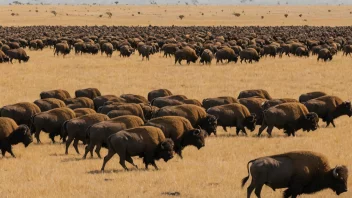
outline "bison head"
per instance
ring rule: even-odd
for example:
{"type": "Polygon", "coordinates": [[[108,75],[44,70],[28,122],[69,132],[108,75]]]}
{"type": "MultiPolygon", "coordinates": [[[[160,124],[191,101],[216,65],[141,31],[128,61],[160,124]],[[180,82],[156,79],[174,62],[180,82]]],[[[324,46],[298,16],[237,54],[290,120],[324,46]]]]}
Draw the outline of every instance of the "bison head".
{"type": "Polygon", "coordinates": [[[23,143],[25,146],[26,147],[33,141],[31,133],[29,127],[26,125],[21,125],[12,133],[11,133],[10,137],[10,141],[12,145],[14,144],[23,143]]]}
{"type": "Polygon", "coordinates": [[[30,57],[29,56],[25,56],[23,59],[24,62],[28,62],[28,61],[30,57]]]}
{"type": "Polygon", "coordinates": [[[207,114],[206,118],[202,119],[201,126],[208,134],[208,135],[212,135],[210,134],[212,133],[216,134],[217,126],[217,118],[213,115],[207,114]]]}
{"type": "Polygon", "coordinates": [[[171,159],[173,158],[174,152],[174,142],[170,139],[166,139],[166,140],[160,143],[157,147],[155,153],[155,159],[160,160],[158,159],[162,159],[166,162],[171,159]]]}
{"type": "Polygon", "coordinates": [[[351,103],[350,101],[346,101],[342,103],[336,108],[335,112],[340,115],[348,115],[350,118],[352,115],[351,103]]]}
{"type": "Polygon", "coordinates": [[[330,188],[338,195],[339,195],[342,193],[347,192],[347,186],[348,174],[348,170],[346,166],[337,166],[329,172],[332,174],[332,179],[330,188]]]}
{"type": "Polygon", "coordinates": [[[237,63],[238,59],[238,56],[236,55],[230,58],[232,59],[229,59],[229,62],[233,61],[233,62],[237,63]]]}
{"type": "Polygon", "coordinates": [[[256,120],[256,114],[252,114],[248,116],[247,116],[244,121],[244,126],[253,132],[255,130],[257,118],[256,120]]]}
{"type": "Polygon", "coordinates": [[[182,146],[184,147],[190,145],[192,145],[200,149],[205,146],[205,136],[206,132],[200,128],[201,129],[193,129],[189,131],[185,134],[185,136],[182,141],[182,146]]]}
{"type": "Polygon", "coordinates": [[[303,131],[308,131],[308,132],[312,130],[313,131],[315,131],[318,127],[319,118],[317,114],[313,112],[311,112],[306,115],[305,115],[303,119],[304,119],[303,124],[302,122],[302,127],[303,131]]]}

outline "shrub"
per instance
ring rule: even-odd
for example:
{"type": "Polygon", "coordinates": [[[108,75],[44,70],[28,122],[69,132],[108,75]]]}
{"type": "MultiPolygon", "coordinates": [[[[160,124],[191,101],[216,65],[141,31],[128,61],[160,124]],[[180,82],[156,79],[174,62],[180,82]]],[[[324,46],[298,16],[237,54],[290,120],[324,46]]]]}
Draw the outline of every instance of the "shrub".
{"type": "Polygon", "coordinates": [[[100,18],[104,17],[102,16],[104,15],[99,15],[100,18]]]}
{"type": "Polygon", "coordinates": [[[302,17],[302,14],[300,14],[299,17],[302,17]]]}
{"type": "Polygon", "coordinates": [[[55,17],[57,14],[57,12],[55,11],[51,11],[52,15],[53,13],[55,17]]]}
{"type": "Polygon", "coordinates": [[[264,19],[264,16],[261,16],[261,19],[264,19]]]}
{"type": "Polygon", "coordinates": [[[183,15],[179,15],[179,17],[181,20],[186,16],[183,15]]]}
{"type": "Polygon", "coordinates": [[[288,14],[283,15],[287,18],[288,16],[288,14]]]}
{"type": "Polygon", "coordinates": [[[240,17],[242,15],[239,13],[234,12],[233,15],[237,17],[240,17]]]}
{"type": "Polygon", "coordinates": [[[112,17],[112,13],[110,12],[106,12],[106,13],[110,19],[112,17]]]}

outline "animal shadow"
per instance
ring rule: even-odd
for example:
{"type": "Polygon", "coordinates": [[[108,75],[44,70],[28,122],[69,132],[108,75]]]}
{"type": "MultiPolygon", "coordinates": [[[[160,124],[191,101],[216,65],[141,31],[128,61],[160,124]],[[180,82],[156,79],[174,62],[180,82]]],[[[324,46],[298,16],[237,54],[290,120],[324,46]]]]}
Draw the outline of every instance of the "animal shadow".
{"type": "Polygon", "coordinates": [[[163,195],[172,196],[181,196],[181,193],[176,191],[177,192],[164,192],[160,193],[163,195]]]}

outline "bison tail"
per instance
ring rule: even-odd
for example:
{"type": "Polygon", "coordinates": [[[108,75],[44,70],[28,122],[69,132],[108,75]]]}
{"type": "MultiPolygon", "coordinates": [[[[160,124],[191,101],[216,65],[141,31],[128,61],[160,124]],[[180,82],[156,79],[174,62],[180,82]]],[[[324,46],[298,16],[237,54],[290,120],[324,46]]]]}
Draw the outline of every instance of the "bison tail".
{"type": "Polygon", "coordinates": [[[241,187],[243,188],[245,184],[248,180],[250,176],[249,165],[251,163],[256,160],[252,160],[247,163],[247,168],[248,176],[243,178],[241,181],[241,187]]]}
{"type": "Polygon", "coordinates": [[[63,139],[63,142],[66,142],[66,137],[68,136],[67,127],[67,123],[70,121],[68,120],[64,122],[62,126],[61,133],[61,138],[59,139],[63,139]]]}
{"type": "Polygon", "coordinates": [[[88,127],[85,132],[85,137],[86,139],[85,143],[88,144],[89,144],[90,140],[90,130],[93,125],[92,125],[88,127]]]}

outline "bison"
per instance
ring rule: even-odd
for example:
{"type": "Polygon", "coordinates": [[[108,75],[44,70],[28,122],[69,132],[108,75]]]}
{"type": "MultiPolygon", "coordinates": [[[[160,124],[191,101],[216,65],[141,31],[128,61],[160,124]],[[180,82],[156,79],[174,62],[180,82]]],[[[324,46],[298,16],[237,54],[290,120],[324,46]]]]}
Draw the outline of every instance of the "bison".
{"type": "Polygon", "coordinates": [[[148,94],[148,101],[151,102],[156,98],[162,97],[169,96],[173,95],[171,91],[167,89],[158,89],[156,90],[150,91],[148,94]]]}
{"type": "Polygon", "coordinates": [[[243,59],[246,62],[248,59],[249,63],[252,63],[253,60],[257,62],[259,62],[260,57],[259,56],[258,52],[253,48],[248,48],[243,50],[239,53],[240,55],[240,62],[242,63],[243,59]]]}
{"type": "Polygon", "coordinates": [[[208,98],[207,98],[202,101],[202,105],[205,109],[209,109],[209,108],[226,104],[237,103],[239,103],[238,100],[233,97],[229,96],[222,96],[224,97],[208,98]]]}
{"type": "Polygon", "coordinates": [[[273,99],[272,98],[269,94],[268,91],[261,89],[257,89],[253,90],[249,90],[241,91],[238,96],[238,99],[244,98],[257,97],[263,98],[269,100],[273,99]]]}
{"type": "Polygon", "coordinates": [[[247,163],[248,176],[242,179],[242,188],[252,174],[252,179],[251,183],[247,189],[247,197],[249,198],[254,189],[257,197],[261,197],[261,192],[263,185],[267,185],[275,191],[276,189],[287,188],[284,192],[284,198],[295,197],[302,194],[311,194],[329,188],[333,190],[338,196],[342,193],[347,192],[348,170],[346,166],[336,166],[335,168],[331,168],[327,159],[324,155],[309,151],[295,151],[286,153],[263,157],[251,160],[247,163]],[[250,162],[252,164],[249,168],[250,162]]]}
{"type": "Polygon", "coordinates": [[[304,94],[300,95],[299,98],[299,102],[301,102],[301,103],[309,101],[309,100],[317,98],[323,96],[324,96],[328,95],[324,92],[320,91],[314,91],[316,92],[311,92],[304,94]]]}
{"type": "Polygon", "coordinates": [[[161,129],[155,127],[149,126],[144,126],[131,129],[124,130],[114,134],[110,135],[107,140],[108,148],[108,154],[104,158],[103,164],[101,170],[104,171],[106,163],[112,158],[115,153],[119,154],[120,160],[120,164],[125,170],[129,170],[128,169],[125,164],[125,160],[134,166],[134,167],[139,168],[133,163],[133,159],[130,157],[136,156],[143,157],[143,161],[147,170],[150,163],[157,171],[158,168],[154,161],[156,160],[162,159],[166,162],[173,158],[173,152],[174,144],[171,139],[166,139],[161,129]]]}
{"type": "Polygon", "coordinates": [[[23,48],[20,48],[16,49],[11,49],[6,52],[6,54],[9,58],[9,60],[12,64],[12,60],[15,59],[19,61],[20,64],[22,62],[20,61],[28,62],[28,61],[30,57],[28,56],[27,55],[24,49],[23,48]]]}
{"type": "Polygon", "coordinates": [[[175,65],[178,62],[181,66],[181,61],[184,60],[186,60],[188,65],[192,62],[195,63],[197,61],[198,57],[195,50],[190,47],[187,46],[175,52],[175,65]]]}
{"type": "Polygon", "coordinates": [[[75,91],[75,96],[78,97],[85,97],[89,98],[93,100],[95,98],[99,96],[101,96],[101,92],[96,88],[87,88],[85,89],[80,89],[75,91]]]}

